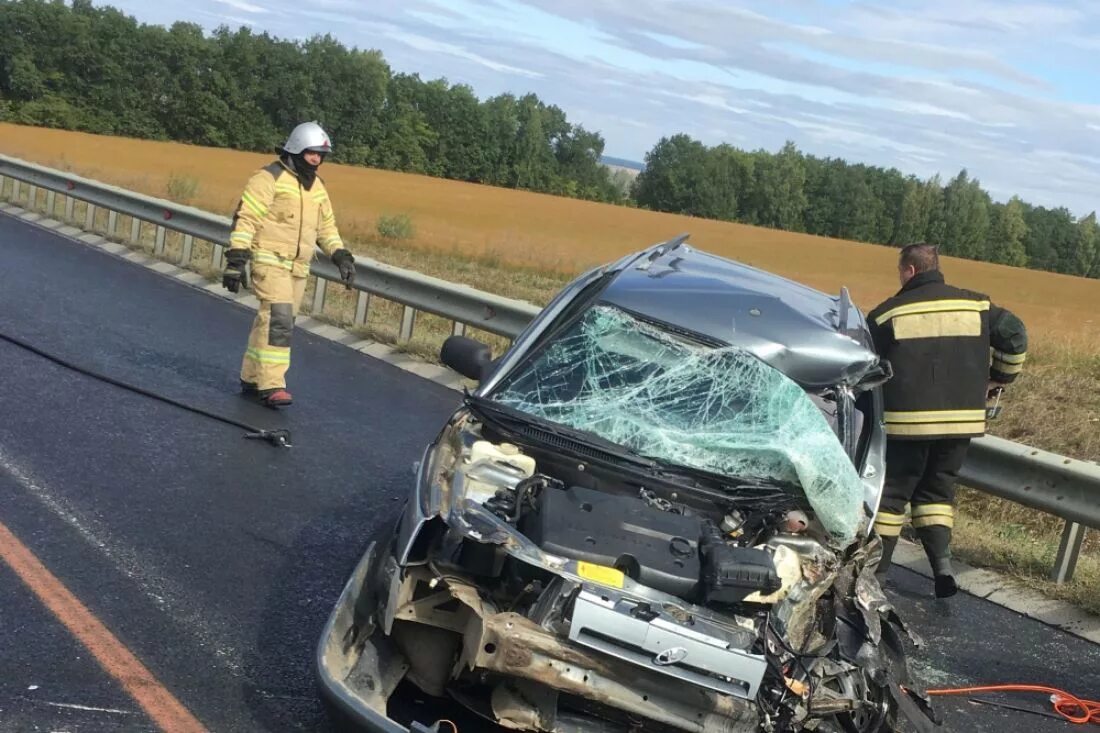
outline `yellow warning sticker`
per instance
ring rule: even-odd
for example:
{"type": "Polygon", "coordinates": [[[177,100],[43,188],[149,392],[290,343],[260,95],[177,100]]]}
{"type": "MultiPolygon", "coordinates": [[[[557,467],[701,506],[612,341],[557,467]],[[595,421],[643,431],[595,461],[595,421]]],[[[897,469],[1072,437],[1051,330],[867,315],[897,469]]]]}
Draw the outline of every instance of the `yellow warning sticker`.
{"type": "Polygon", "coordinates": [[[616,588],[623,588],[625,575],[620,571],[614,568],[586,562],[582,561],[578,561],[577,568],[578,575],[586,580],[616,588]]]}

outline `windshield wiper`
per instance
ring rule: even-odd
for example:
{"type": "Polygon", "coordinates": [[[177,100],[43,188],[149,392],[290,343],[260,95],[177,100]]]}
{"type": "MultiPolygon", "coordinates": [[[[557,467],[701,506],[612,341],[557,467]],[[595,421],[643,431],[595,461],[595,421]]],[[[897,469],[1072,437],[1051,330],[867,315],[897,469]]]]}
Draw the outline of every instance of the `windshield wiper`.
{"type": "Polygon", "coordinates": [[[761,477],[744,477],[730,476],[686,465],[660,461],[658,473],[692,478],[697,481],[702,481],[721,490],[728,495],[746,493],[760,497],[769,495],[792,494],[797,495],[800,489],[792,483],[761,477]]]}
{"type": "MultiPolygon", "coordinates": [[[[577,430],[472,394],[467,394],[465,400],[466,406],[484,419],[511,432],[530,434],[530,428],[560,439],[556,442],[560,448],[562,442],[573,443],[578,446],[599,452],[609,458],[631,462],[650,471],[657,466],[657,462],[616,443],[609,441],[589,432],[577,430]]],[[[582,454],[586,451],[576,451],[582,454]]]]}

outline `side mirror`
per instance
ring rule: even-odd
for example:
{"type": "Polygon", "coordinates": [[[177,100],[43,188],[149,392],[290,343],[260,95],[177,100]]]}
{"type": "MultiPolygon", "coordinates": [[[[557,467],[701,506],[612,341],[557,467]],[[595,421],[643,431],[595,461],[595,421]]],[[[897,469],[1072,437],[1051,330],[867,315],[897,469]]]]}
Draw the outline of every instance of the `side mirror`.
{"type": "Polygon", "coordinates": [[[441,348],[440,357],[442,363],[462,375],[470,379],[481,381],[488,372],[492,364],[490,349],[488,345],[468,337],[455,335],[448,337],[441,348]]]}
{"type": "Polygon", "coordinates": [[[860,380],[856,387],[858,391],[867,391],[883,385],[891,379],[894,375],[891,363],[885,359],[880,359],[879,363],[866,374],[860,380]]]}

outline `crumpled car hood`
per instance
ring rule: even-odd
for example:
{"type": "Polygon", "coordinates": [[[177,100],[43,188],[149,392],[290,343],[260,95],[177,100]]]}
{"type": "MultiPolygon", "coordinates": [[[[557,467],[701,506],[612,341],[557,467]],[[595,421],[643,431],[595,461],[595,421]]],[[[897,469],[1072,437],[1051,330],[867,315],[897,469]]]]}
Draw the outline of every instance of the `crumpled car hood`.
{"type": "Polygon", "coordinates": [[[778,275],[718,257],[684,245],[654,260],[622,271],[601,296],[603,301],[663,323],[680,324],[723,343],[738,345],[806,387],[820,387],[842,383],[854,386],[879,360],[863,329],[863,319],[856,307],[842,298],[833,297],[778,275]]]}

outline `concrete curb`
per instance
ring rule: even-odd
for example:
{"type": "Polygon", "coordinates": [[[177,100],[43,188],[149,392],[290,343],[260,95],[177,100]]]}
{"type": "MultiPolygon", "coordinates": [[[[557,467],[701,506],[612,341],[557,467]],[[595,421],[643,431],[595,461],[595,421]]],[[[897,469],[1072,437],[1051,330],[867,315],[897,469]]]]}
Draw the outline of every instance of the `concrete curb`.
{"type": "MultiPolygon", "coordinates": [[[[1100,644],[1100,619],[1068,603],[1043,596],[996,573],[955,562],[959,587],[965,592],[1091,642],[1100,644]]],[[[107,240],[100,235],[85,233],[80,229],[0,201],[0,211],[147,268],[218,297],[255,310],[259,302],[249,293],[233,294],[199,274],[107,240]]],[[[473,386],[472,382],[444,367],[424,361],[389,344],[363,339],[346,329],[306,316],[298,319],[296,327],[360,352],[422,378],[456,391],[473,386]]],[[[903,540],[898,545],[894,559],[895,564],[929,578],[933,575],[920,545],[903,540]]]]}
{"type": "MultiPolygon", "coordinates": [[[[954,560],[957,581],[961,590],[1024,616],[1094,643],[1100,644],[1100,618],[1066,602],[1047,597],[995,572],[973,567],[954,560]]],[[[895,550],[894,563],[931,580],[933,574],[922,547],[917,543],[901,540],[895,550]]],[[[931,582],[928,589],[931,595],[931,582]]]]}

